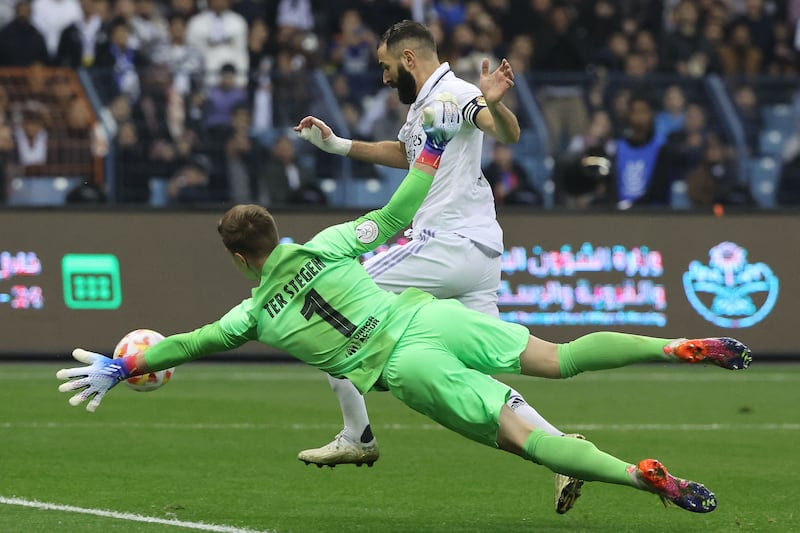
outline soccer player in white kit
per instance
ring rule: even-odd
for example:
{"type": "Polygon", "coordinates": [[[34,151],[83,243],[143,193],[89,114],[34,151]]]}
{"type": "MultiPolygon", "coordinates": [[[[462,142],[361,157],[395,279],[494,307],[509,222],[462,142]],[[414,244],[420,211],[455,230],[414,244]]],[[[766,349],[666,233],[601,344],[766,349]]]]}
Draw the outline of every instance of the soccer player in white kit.
{"type": "MultiPolygon", "coordinates": [[[[439,298],[455,298],[469,308],[498,317],[497,296],[501,273],[500,258],[503,251],[502,230],[497,221],[492,190],[481,170],[481,156],[484,131],[504,143],[518,142],[520,130],[516,116],[500,101],[514,85],[514,73],[506,59],[490,74],[488,59],[483,62],[479,88],[457,77],[446,62],[440,63],[432,34],[425,26],[405,19],[384,32],[377,50],[378,61],[383,71],[383,82],[397,89],[400,101],[410,106],[406,122],[399,132],[397,141],[368,142],[339,138],[324,122],[314,117],[304,117],[295,128],[299,136],[325,151],[371,163],[406,169],[414,161],[426,141],[420,118],[424,108],[430,105],[435,95],[444,92],[455,95],[462,111],[462,127],[442,156],[436,179],[412,222],[411,239],[408,243],[372,257],[364,263],[365,269],[381,288],[398,293],[409,287],[421,288],[439,298]]],[[[320,448],[300,451],[298,458],[308,464],[333,466],[340,464],[372,465],[379,457],[377,442],[372,433],[363,397],[348,380],[327,377],[338,398],[343,414],[344,428],[332,442],[320,448]]],[[[556,435],[564,435],[536,412],[514,389],[507,403],[519,415],[544,431],[556,435]]],[[[561,476],[556,482],[556,508],[559,513],[567,512],[580,492],[582,481],[561,476]]]]}

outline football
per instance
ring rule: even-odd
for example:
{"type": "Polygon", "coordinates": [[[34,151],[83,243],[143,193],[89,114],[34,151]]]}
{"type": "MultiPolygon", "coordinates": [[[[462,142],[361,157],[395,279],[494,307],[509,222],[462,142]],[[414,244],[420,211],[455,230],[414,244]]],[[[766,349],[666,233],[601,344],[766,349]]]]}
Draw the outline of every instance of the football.
{"type": "MultiPolygon", "coordinates": [[[[163,335],[155,331],[148,329],[137,329],[128,333],[119,341],[114,350],[113,357],[117,358],[134,355],[145,351],[151,346],[156,344],[165,338],[163,335]]],[[[141,392],[147,392],[155,390],[167,383],[171,378],[175,368],[170,368],[159,371],[132,377],[126,380],[126,384],[134,390],[141,392]]]]}

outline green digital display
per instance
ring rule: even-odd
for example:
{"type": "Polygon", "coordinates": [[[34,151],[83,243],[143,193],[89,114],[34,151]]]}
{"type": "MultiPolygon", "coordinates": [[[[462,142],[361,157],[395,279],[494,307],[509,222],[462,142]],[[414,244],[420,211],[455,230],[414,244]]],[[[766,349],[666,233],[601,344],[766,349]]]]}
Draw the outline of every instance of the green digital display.
{"type": "Polygon", "coordinates": [[[111,254],[68,254],[62,257],[62,272],[65,304],[69,309],[86,310],[98,310],[119,309],[122,299],[119,262],[116,256],[111,254]]]}

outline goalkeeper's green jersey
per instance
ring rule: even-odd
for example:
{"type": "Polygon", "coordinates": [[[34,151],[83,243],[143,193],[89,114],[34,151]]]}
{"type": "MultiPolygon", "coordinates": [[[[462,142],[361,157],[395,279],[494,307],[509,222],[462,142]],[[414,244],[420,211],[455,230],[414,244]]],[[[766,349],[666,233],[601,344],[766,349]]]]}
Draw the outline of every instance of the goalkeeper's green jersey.
{"type": "Polygon", "coordinates": [[[380,289],[362,267],[358,259],[360,255],[375,248],[407,225],[426,195],[432,180],[431,176],[413,169],[384,208],[370,212],[356,220],[333,226],[322,231],[305,244],[281,244],[276,247],[263,266],[260,283],[247,298],[217,321],[192,332],[169,337],[146,352],[147,366],[153,370],[169,367],[206,354],[235,348],[252,339],[285,351],[305,362],[337,377],[347,377],[363,393],[372,389],[396,343],[419,308],[434,298],[425,292],[411,288],[396,294],[380,289]]]}

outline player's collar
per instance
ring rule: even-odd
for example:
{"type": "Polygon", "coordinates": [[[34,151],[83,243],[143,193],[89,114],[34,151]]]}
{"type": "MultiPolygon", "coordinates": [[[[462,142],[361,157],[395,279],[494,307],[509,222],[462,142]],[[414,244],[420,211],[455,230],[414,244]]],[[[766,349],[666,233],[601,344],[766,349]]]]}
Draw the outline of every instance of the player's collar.
{"type": "Polygon", "coordinates": [[[419,93],[413,105],[415,110],[426,100],[428,96],[440,81],[448,74],[452,72],[448,62],[444,62],[435,70],[425,83],[419,93]]]}

